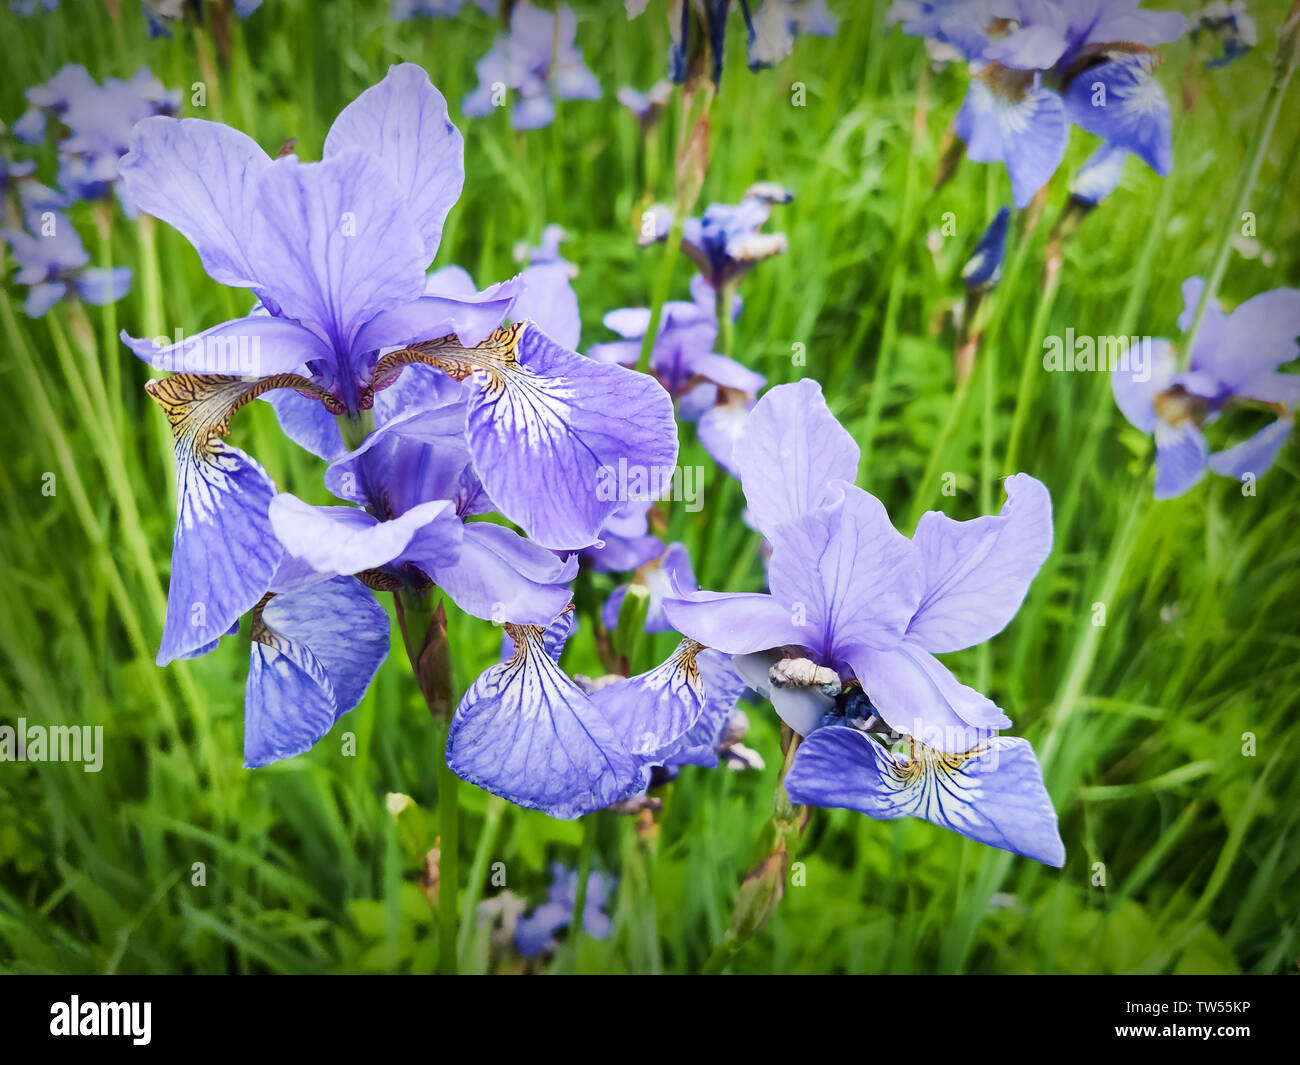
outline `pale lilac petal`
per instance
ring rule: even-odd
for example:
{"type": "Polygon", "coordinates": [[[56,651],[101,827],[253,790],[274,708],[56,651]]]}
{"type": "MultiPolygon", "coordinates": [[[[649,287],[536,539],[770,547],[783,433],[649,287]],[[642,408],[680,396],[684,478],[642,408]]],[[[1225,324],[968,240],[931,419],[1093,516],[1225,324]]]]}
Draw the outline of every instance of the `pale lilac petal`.
{"type": "Polygon", "coordinates": [[[1192,421],[1184,421],[1176,425],[1159,422],[1155,431],[1156,451],[1156,474],[1154,494],[1156,499],[1176,498],[1189,490],[1203,477],[1208,465],[1208,446],[1202,431],[1192,421]]]}
{"type": "Polygon", "coordinates": [[[1259,477],[1271,467],[1279,452],[1293,430],[1294,422],[1289,418],[1280,418],[1265,427],[1243,442],[1209,457],[1208,464],[1216,474],[1240,480],[1249,475],[1259,477]]]}
{"type": "Polygon", "coordinates": [[[983,731],[1010,728],[1011,722],[997,705],[977,691],[961,683],[931,654],[909,640],[904,640],[891,651],[879,651],[867,648],[851,649],[848,655],[855,676],[885,722],[894,730],[914,737],[930,746],[947,751],[961,751],[973,746],[983,731]]]}
{"type": "Polygon", "coordinates": [[[569,584],[577,573],[577,557],[572,555],[567,561],[521,537],[505,527],[483,522],[465,524],[459,556],[452,564],[424,564],[419,557],[411,557],[463,611],[479,618],[499,623],[546,625],[559,615],[572,599],[569,584]]]}
{"type": "Polygon", "coordinates": [[[265,470],[244,452],[217,439],[198,452],[185,437],[176,443],[177,514],[164,633],[156,661],[161,666],[223,636],[240,616],[252,608],[266,591],[284,551],[272,532],[268,509],[276,489],[265,470]]]}
{"type": "Polygon", "coordinates": [[[773,548],[768,581],[774,596],[795,613],[804,637],[799,641],[833,665],[851,645],[886,649],[898,643],[919,605],[923,586],[920,555],[913,543],[894,529],[882,504],[867,492],[839,482],[842,498],[773,529],[770,538],[773,548]]]}
{"type": "Polygon", "coordinates": [[[570,267],[566,262],[558,261],[529,266],[520,276],[524,287],[512,310],[512,319],[533,321],[549,336],[564,348],[576,350],[579,343],[581,324],[577,297],[570,283],[570,267]]]}
{"type": "Polygon", "coordinates": [[[696,724],[705,710],[706,692],[696,659],[702,647],[684,639],[665,662],[650,671],[615,683],[594,692],[590,697],[632,754],[659,765],[682,748],[684,738],[696,724]]]}
{"type": "Polygon", "coordinates": [[[1002,630],[1017,613],[1035,576],[1051,551],[1053,536],[1051,497],[1043,484],[1026,474],[1016,474],[1005,481],[1007,500],[999,515],[958,522],[937,511],[926,512],[919,521],[913,540],[920,554],[926,587],[919,607],[907,630],[908,638],[933,653],[957,651],[988,640],[1002,630]]]}
{"type": "Polygon", "coordinates": [[[775,686],[770,683],[770,667],[784,657],[779,651],[763,651],[757,653],[733,656],[732,663],[737,673],[747,686],[771,702],[781,720],[800,736],[807,736],[820,727],[825,716],[834,706],[834,700],[816,687],[775,686]]]}
{"type": "Polygon", "coordinates": [[[426,71],[413,63],[391,65],[385,79],[361,93],[337,116],[325,140],[323,156],[327,160],[349,149],[360,149],[379,155],[398,190],[403,195],[423,244],[426,265],[437,252],[446,216],[459,197],[464,183],[463,138],[450,120],[445,99],[432,84],[426,71]]]}
{"type": "Polygon", "coordinates": [[[416,299],[375,315],[358,331],[354,344],[356,351],[369,351],[435,339],[453,334],[466,346],[473,346],[483,341],[510,315],[523,288],[522,280],[517,277],[464,297],[448,297],[426,294],[416,299]]]}
{"type": "Polygon", "coordinates": [[[290,554],[306,562],[319,572],[340,575],[350,575],[381,566],[398,558],[406,551],[421,548],[431,557],[454,558],[460,542],[461,525],[450,502],[443,500],[431,501],[417,506],[389,521],[381,522],[361,509],[350,507],[314,507],[287,493],[280,493],[269,504],[270,521],[276,536],[290,554]]]}
{"type": "Polygon", "coordinates": [[[677,631],[705,645],[730,654],[744,654],[788,645],[803,646],[812,635],[807,625],[798,625],[791,608],[772,596],[760,593],[733,593],[695,592],[678,595],[665,599],[664,608],[667,619],[677,631]]]}
{"type": "Polygon", "coordinates": [[[139,121],[132,130],[130,151],[120,160],[119,171],[127,193],[138,209],[163,220],[181,232],[198,251],[207,274],[219,283],[240,287],[256,286],[261,262],[253,252],[255,186],[272,161],[250,137],[222,123],[157,116],[139,121]]]}
{"type": "Polygon", "coordinates": [[[1118,407],[1128,421],[1136,428],[1147,434],[1154,434],[1158,420],[1154,404],[1155,397],[1170,387],[1176,374],[1176,361],[1168,342],[1162,338],[1140,346],[1143,358],[1125,368],[1117,364],[1111,373],[1111,387],[1118,407]]]}
{"type": "Polygon", "coordinates": [[[750,512],[758,528],[767,535],[779,525],[822,504],[830,481],[854,482],[861,451],[851,437],[829,411],[818,383],[806,378],[793,384],[776,386],[761,398],[751,412],[734,453],[750,512]]]}
{"type": "Polygon", "coordinates": [[[376,315],[415,300],[423,294],[426,260],[418,230],[402,196],[379,157],[360,149],[348,148],[319,163],[303,164],[290,155],[272,162],[258,182],[251,255],[262,274],[262,289],[270,294],[284,315],[316,326],[340,355],[349,351],[360,327],[376,315]]]}
{"type": "Polygon", "coordinates": [[[299,591],[277,594],[267,603],[251,644],[245,715],[245,767],[258,767],[305,752],[327,733],[337,719],[360,701],[386,655],[389,642],[389,618],[371,591],[357,580],[338,577],[299,591]]]}
{"type": "Polygon", "coordinates": [[[331,357],[331,349],[313,332],[291,320],[256,314],[225,322],[166,346],[157,346],[152,338],[133,338],[123,332],[120,337],[135,355],[156,369],[170,372],[255,377],[294,372],[310,361],[331,357]]]}

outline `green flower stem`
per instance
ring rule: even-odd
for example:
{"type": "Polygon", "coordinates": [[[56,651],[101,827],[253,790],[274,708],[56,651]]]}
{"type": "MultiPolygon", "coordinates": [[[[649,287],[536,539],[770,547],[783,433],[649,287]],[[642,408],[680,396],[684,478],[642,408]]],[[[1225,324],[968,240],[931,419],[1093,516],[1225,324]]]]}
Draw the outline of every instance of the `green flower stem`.
{"type": "Polygon", "coordinates": [[[456,974],[458,966],[459,806],[458,798],[459,780],[446,764],[446,744],[454,701],[454,689],[445,611],[441,603],[435,604],[431,591],[403,588],[395,593],[398,620],[404,642],[417,682],[434,721],[438,744],[443,753],[437,771],[438,805],[440,838],[439,871],[439,948],[438,971],[443,974],[456,974]]]}
{"type": "Polygon", "coordinates": [[[729,928],[702,968],[701,975],[715,975],[724,971],[744,944],[762,927],[775,911],[783,895],[789,863],[797,844],[803,808],[792,803],[784,786],[784,781],[793,763],[801,739],[783,724],[782,731],[786,746],[773,797],[773,811],[765,833],[770,830],[772,841],[771,850],[746,876],[742,882],[729,928]]]}
{"type": "Polygon", "coordinates": [[[663,306],[667,299],[672,279],[673,269],[680,250],[684,223],[684,210],[675,208],[664,254],[652,293],[651,316],[637,364],[637,369],[648,373],[651,354],[661,321],[663,306]]]}
{"type": "Polygon", "coordinates": [[[581,819],[583,832],[579,855],[577,874],[577,883],[571,920],[568,933],[569,956],[571,971],[577,972],[578,941],[582,932],[588,889],[596,842],[597,814],[592,812],[581,819]]]}
{"type": "Polygon", "coordinates": [[[733,280],[723,284],[720,288],[716,290],[715,307],[721,342],[722,354],[728,357],[732,357],[734,352],[734,321],[731,311],[737,281],[733,280]]]}

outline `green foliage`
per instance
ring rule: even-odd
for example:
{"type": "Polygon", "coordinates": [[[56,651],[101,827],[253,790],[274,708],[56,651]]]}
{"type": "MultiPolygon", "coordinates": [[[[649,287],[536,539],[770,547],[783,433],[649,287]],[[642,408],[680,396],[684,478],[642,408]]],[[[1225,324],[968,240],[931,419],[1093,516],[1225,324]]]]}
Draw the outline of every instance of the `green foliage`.
{"type": "MultiPolygon", "coordinates": [[[[843,811],[814,811],[798,851],[806,885],[788,886],[775,916],[733,960],[739,972],[1289,972],[1300,957],[1300,645],[1296,583],[1300,461],[1292,442],[1252,496],[1216,477],[1177,501],[1151,504],[1147,452],[1114,408],[1105,375],[1042,373],[1043,334],[1175,336],[1184,277],[1207,270],[1266,86],[1283,2],[1254,4],[1261,46],[1225,70],[1207,72],[1187,40],[1169,47],[1160,75],[1174,106],[1175,169],[1163,180],[1132,159],[1122,185],[1069,242],[1054,300],[1041,283],[1049,228],[1093,139],[1078,130],[1036,229],[1018,220],[969,391],[955,404],[948,309],[961,298],[960,268],[1010,187],[1000,168],[964,162],[950,184],[930,192],[943,136],[965,91],[963,70],[929,71],[921,43],[883,28],[884,5],[847,5],[838,38],[803,40],[776,71],[747,72],[739,27],[713,115],[711,159],[702,199],[734,202],[755,179],[781,180],[797,193],[768,226],[788,233],[790,250],[745,278],[735,354],[775,383],[812,375],[865,451],[860,480],[899,520],[934,506],[962,519],[998,506],[1005,450],[1023,396],[1019,466],[1043,480],[1054,494],[1057,546],[1017,619],[986,648],[954,659],[961,677],[996,699],[1043,754],[1069,857],[1059,873],[918,822],[877,822],[843,811]],[[806,85],[807,107],[791,106],[792,83],[806,85]],[[944,212],[953,212],[957,235],[940,237],[944,212]]],[[[141,388],[150,374],[114,338],[196,330],[244,311],[245,296],[209,281],[181,235],[116,218],[98,243],[89,205],[73,215],[96,259],[134,268],[132,293],[114,308],[59,307],[44,320],[25,319],[17,286],[0,290],[0,390],[9,398],[0,468],[0,719],[104,726],[105,766],[0,763],[0,966],[16,972],[431,971],[438,927],[420,881],[437,822],[436,737],[394,634],[394,650],[362,704],[308,755],[254,773],[240,768],[246,647],[232,638],[210,657],[156,669],[175,504],[168,430],[141,388]],[[395,820],[385,801],[393,791],[419,803],[395,820]]],[[[459,262],[483,285],[516,272],[511,248],[553,222],[568,229],[587,346],[608,337],[599,320],[611,308],[647,304],[662,257],[634,240],[647,169],[639,129],[611,97],[620,82],[644,88],[663,75],[668,36],[661,11],[626,24],[619,4],[580,4],[579,43],[607,90],[603,101],[562,103],[554,127],[516,135],[503,113],[466,121],[458,110],[497,25],[468,6],[461,19],[390,24],[383,4],[272,0],[234,32],[228,61],[192,26],[150,42],[135,2],[116,21],[94,2],[23,20],[4,10],[0,116],[18,117],[24,88],[76,60],[100,78],[150,66],[170,88],[206,83],[209,106],[185,111],[240,126],[271,151],[293,136],[302,158],[316,158],[334,113],[399,59],[427,66],[466,137],[467,187],[449,220],[437,265],[459,262]]],[[[561,952],[550,965],[590,971],[696,971],[722,937],[768,816],[781,752],[774,716],[755,707],[748,741],[768,762],[762,772],[684,770],[649,830],[632,818],[599,814],[595,863],[619,875],[612,936],[561,952]]],[[[576,866],[582,828],[511,807],[462,786],[462,911],[501,890],[490,870],[503,862],[507,888],[535,903],[545,896],[551,859],[576,866]]],[[[1300,278],[1294,174],[1300,135],[1293,84],[1252,201],[1257,241],[1233,251],[1221,294],[1228,305],[1300,278]]],[[[683,428],[683,463],[706,466],[705,510],[670,509],[668,537],[688,544],[703,588],[758,590],[764,581],[758,537],[740,521],[743,497],[683,428]]],[[[287,491],[324,503],[318,462],[282,437],[263,403],[238,415],[233,435],[287,491]]],[[[449,624],[458,688],[496,659],[500,631],[458,615],[449,624]]],[[[673,107],[657,144],[658,201],[671,199],[673,107]]],[[[601,673],[587,622],[565,658],[571,672],[601,673]]],[[[486,936],[463,922],[462,969],[488,965],[486,936]]],[[[635,653],[656,662],[673,646],[665,635],[635,653]]],[[[690,271],[679,261],[671,296],[684,299],[690,271]]],[[[590,598],[601,603],[615,581],[594,577],[590,598]]]]}

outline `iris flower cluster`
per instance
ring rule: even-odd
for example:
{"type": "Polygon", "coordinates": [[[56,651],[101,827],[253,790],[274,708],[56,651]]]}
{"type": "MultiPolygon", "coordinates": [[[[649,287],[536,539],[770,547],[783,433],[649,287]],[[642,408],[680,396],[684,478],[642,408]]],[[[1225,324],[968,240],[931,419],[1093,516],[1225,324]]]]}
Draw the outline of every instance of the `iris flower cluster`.
{"type": "Polygon", "coordinates": [[[895,0],[890,16],[908,34],[933,40],[970,64],[972,75],[967,95],[955,121],[954,130],[975,162],[1003,162],[1010,178],[1016,207],[1024,207],[1053,175],[1064,157],[1072,124],[1100,137],[1107,146],[1137,156],[1163,176],[1172,165],[1170,108],[1153,71],[1161,59],[1155,46],[1176,40],[1186,31],[1187,19],[1180,13],[1140,10],[1135,0],[895,0]]]}
{"type": "Polygon", "coordinates": [[[99,85],[83,66],[68,63],[47,83],[27,89],[28,110],[12,126],[12,136],[29,145],[42,145],[51,129],[60,128],[58,185],[68,200],[102,200],[116,192],[127,215],[134,218],[135,207],[130,198],[122,195],[118,164],[128,149],[132,130],[137,122],[149,116],[177,114],[181,105],[181,92],[167,89],[147,68],[142,68],[128,81],[110,77],[99,85]]]}
{"type": "MultiPolygon", "coordinates": [[[[269,157],[246,135],[219,123],[158,117],[139,123],[122,170],[128,190],[142,207],[188,237],[213,280],[253,292],[250,313],[169,345],[123,336],[136,355],[169,375],[148,386],[173,425],[179,509],[160,662],[207,653],[249,613],[252,644],[246,699],[245,761],[255,767],[307,750],[359,701],[387,651],[389,624],[374,592],[438,589],[467,613],[503,624],[515,650],[470,686],[450,723],[447,762],[461,776],[517,803],[568,818],[644,791],[653,765],[714,737],[717,722],[734,710],[733,687],[709,683],[708,657],[690,640],[649,674],[609,680],[589,693],[559,668],[558,659],[573,626],[569,589],[579,551],[599,547],[602,527],[624,505],[594,490],[603,470],[616,467],[672,468],[678,451],[671,399],[652,378],[579,356],[519,311],[555,283],[557,262],[543,250],[522,275],[480,291],[456,268],[425,274],[464,179],[462,139],[423,69],[404,63],[346,107],[330,128],[321,162],[269,157]],[[323,481],[341,505],[317,508],[278,490],[255,459],[225,442],[233,414],[260,396],[272,402],[286,433],[328,462],[323,481]]],[[[559,313],[547,327],[576,339],[576,318],[559,313]]]]}
{"type": "Polygon", "coordinates": [[[66,64],[47,83],[27,89],[28,109],[8,131],[19,142],[32,146],[41,145],[57,129],[59,164],[56,189],[37,181],[35,163],[4,159],[0,192],[17,191],[17,216],[23,222],[0,233],[19,268],[14,280],[29,287],[24,310],[31,317],[42,317],[57,301],[74,295],[89,303],[102,305],[122,298],[129,289],[132,274],[127,267],[103,268],[89,266],[90,256],[66,210],[80,200],[105,200],[115,194],[128,216],[135,217],[135,204],[123,191],[119,169],[135,123],[147,117],[177,112],[181,94],[168,90],[144,67],[128,80],[108,78],[100,85],[81,65],[66,64]]]}
{"type": "Polygon", "coordinates": [[[559,4],[554,11],[539,9],[527,0],[521,0],[511,9],[509,33],[499,36],[488,53],[475,65],[480,84],[463,103],[463,112],[470,117],[483,117],[505,102],[507,92],[512,100],[511,123],[516,129],[525,130],[547,126],[556,118],[555,97],[567,100],[593,100],[601,98],[601,86],[584,61],[575,43],[577,20],[568,4],[559,4]]]}
{"type": "MultiPolygon", "coordinates": [[[[1182,495],[1202,479],[1207,470],[1238,480],[1266,473],[1293,430],[1295,406],[1300,402],[1300,376],[1282,370],[1300,355],[1300,289],[1278,289],[1252,297],[1228,314],[1214,300],[1208,305],[1185,364],[1181,364],[1170,342],[1161,338],[1150,343],[1147,364],[1118,365],[1112,373],[1113,392],[1119,408],[1132,425],[1155,440],[1155,498],[1166,499],[1182,495]],[[1204,431],[1229,411],[1242,408],[1259,410],[1272,418],[1247,439],[1211,455],[1204,431]]],[[[1205,286],[1202,278],[1190,278],[1183,285],[1185,308],[1177,323],[1182,330],[1190,329],[1205,286]]]]}

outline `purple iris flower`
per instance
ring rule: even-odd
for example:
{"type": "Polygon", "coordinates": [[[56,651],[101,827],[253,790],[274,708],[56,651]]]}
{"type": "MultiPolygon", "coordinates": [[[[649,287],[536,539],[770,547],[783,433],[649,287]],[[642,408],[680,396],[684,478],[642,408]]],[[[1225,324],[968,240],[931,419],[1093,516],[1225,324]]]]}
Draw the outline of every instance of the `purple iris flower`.
{"type": "MultiPolygon", "coordinates": [[[[1146,358],[1114,367],[1111,380],[1116,402],[1128,421],[1143,432],[1154,436],[1156,447],[1155,498],[1164,499],[1183,495],[1203,477],[1207,469],[1231,479],[1262,475],[1270,467],[1293,429],[1295,405],[1300,401],[1300,377],[1280,370],[1300,354],[1300,289],[1278,289],[1252,297],[1227,315],[1215,301],[1208,307],[1186,369],[1180,369],[1168,342],[1160,339],[1144,346],[1146,358]],[[1203,431],[1226,410],[1241,406],[1262,407],[1275,413],[1277,418],[1241,443],[1212,455],[1203,431]]],[[[1190,327],[1204,284],[1201,278],[1190,278],[1183,285],[1185,308],[1177,323],[1184,331],[1190,327]]]]}
{"type": "MultiPolygon", "coordinates": [[[[153,38],[171,38],[173,24],[184,18],[188,6],[192,8],[197,19],[201,16],[202,0],[144,0],[143,5],[149,36],[153,38]]],[[[234,0],[234,12],[241,18],[247,18],[261,6],[262,0],[234,0]]]]}
{"type": "Polygon", "coordinates": [[[622,87],[617,92],[617,101],[631,111],[644,131],[656,123],[671,98],[672,82],[662,79],[644,93],[627,85],[622,87]]]}
{"type": "Polygon", "coordinates": [[[37,213],[29,210],[27,214],[29,230],[7,229],[0,231],[0,238],[8,245],[19,268],[14,278],[17,283],[29,286],[23,309],[29,317],[41,317],[58,301],[74,293],[88,303],[99,305],[115,302],[125,296],[130,287],[131,271],[125,267],[107,269],[88,266],[90,257],[70,220],[53,210],[37,213]]]}
{"type": "Polygon", "coordinates": [[[38,6],[48,13],[57,10],[59,6],[59,0],[11,0],[11,10],[17,15],[26,17],[35,13],[38,6]]]}
{"type": "MultiPolygon", "coordinates": [[[[732,456],[735,438],[766,379],[733,359],[712,351],[717,339],[716,295],[700,274],[691,281],[692,301],[669,301],[663,307],[657,337],[650,356],[650,371],[677,402],[680,417],[697,423],[700,441],[718,464],[734,475],[732,456]]],[[[607,313],[603,323],[624,339],[593,345],[588,355],[595,361],[634,367],[651,317],[650,308],[624,308],[607,313]]],[[[742,303],[738,296],[732,299],[732,317],[738,315],[742,303]]]]}
{"type": "Polygon", "coordinates": [[[1248,12],[1244,0],[1214,0],[1194,16],[1195,20],[1191,32],[1192,41],[1198,41],[1202,34],[1212,37],[1223,48],[1220,55],[1207,60],[1206,67],[1212,69],[1224,67],[1249,52],[1258,43],[1258,32],[1255,22],[1248,12]]]}
{"type": "Polygon", "coordinates": [[[775,65],[792,53],[795,39],[800,34],[829,37],[837,33],[838,23],[827,7],[827,0],[763,0],[747,25],[747,64],[751,70],[767,69],[775,65]]]}
{"type": "MultiPolygon", "coordinates": [[[[698,587],[687,548],[681,542],[674,542],[667,547],[661,555],[639,567],[636,582],[646,587],[649,593],[649,601],[645,621],[645,632],[650,633],[669,632],[673,627],[664,615],[663,600],[682,591],[695,591],[698,587]]],[[[608,630],[617,629],[619,613],[630,585],[624,584],[615,588],[602,608],[602,622],[608,630]]]]}
{"type": "Polygon", "coordinates": [[[953,48],[973,64],[974,75],[954,127],[973,161],[1005,163],[1017,207],[1024,207],[1053,174],[1064,156],[1071,123],[1098,135],[1109,144],[1135,154],[1163,176],[1172,165],[1169,104],[1152,73],[1159,59],[1153,47],[1177,39],[1186,30],[1186,18],[1179,13],[1139,10],[1137,0],[940,0],[894,4],[893,14],[907,33],[930,37],[953,48]]]}
{"type": "MultiPolygon", "coordinates": [[[[783,233],[765,233],[759,231],[770,216],[773,205],[789,203],[793,198],[793,192],[775,183],[764,182],[753,185],[737,205],[711,204],[700,217],[686,219],[683,228],[681,250],[696,264],[705,282],[716,291],[738,279],[759,262],[786,251],[789,243],[783,233]]],[[[651,209],[652,230],[639,239],[643,245],[667,239],[671,219],[670,211],[651,209]]]]}
{"type": "Polygon", "coordinates": [[[511,114],[512,126],[521,130],[540,128],[550,124],[555,116],[554,96],[568,100],[595,100],[601,97],[601,85],[585,64],[575,42],[577,21],[568,4],[559,4],[555,12],[538,9],[528,0],[521,0],[511,9],[509,34],[498,37],[490,51],[475,65],[480,86],[464,101],[463,110],[468,117],[480,117],[490,114],[498,102],[494,97],[505,89],[517,94],[511,114]]]}
{"type": "Polygon", "coordinates": [[[129,149],[132,129],[137,122],[150,116],[175,114],[181,107],[181,93],[167,90],[147,68],[142,68],[128,81],[108,77],[102,85],[95,82],[82,66],[66,65],[49,82],[26,91],[30,108],[14,126],[15,135],[28,143],[40,143],[46,135],[47,119],[55,119],[66,132],[59,142],[59,184],[65,194],[76,201],[108,198],[116,189],[128,215],[134,217],[135,206],[120,188],[120,161],[129,149]]]}
{"type": "Polygon", "coordinates": [[[649,531],[649,513],[654,501],[649,499],[630,499],[623,503],[606,521],[601,530],[601,543],[581,551],[580,559],[597,572],[610,573],[629,572],[660,557],[665,549],[663,542],[649,531]]]}
{"type": "Polygon", "coordinates": [[[1130,153],[1125,149],[1103,143],[1089,157],[1074,175],[1070,185],[1071,198],[1090,207],[1095,206],[1108,197],[1118,186],[1122,178],[1124,167],[1130,153]]]}
{"type": "MultiPolygon", "coordinates": [[[[342,437],[326,427],[331,414],[354,434],[360,412],[376,406],[376,396],[401,382],[412,362],[428,373],[466,382],[465,441],[492,505],[546,549],[575,550],[591,545],[618,502],[599,499],[595,489],[602,469],[619,463],[669,468],[677,461],[671,402],[655,383],[619,367],[600,366],[561,346],[529,321],[499,328],[526,284],[518,279],[478,293],[446,294],[447,279],[425,274],[464,179],[462,137],[448,119],[445,102],[421,68],[403,63],[343,110],[326,137],[323,162],[303,163],[291,155],[272,160],[247,136],[219,123],[153,117],[138,124],[121,172],[140,208],[174,225],[192,241],[210,277],[228,285],[251,288],[259,300],[251,313],[166,347],[124,337],[137,356],[177,376],[150,383],[150,392],[167,413],[176,437],[178,516],[161,664],[209,645],[264,596],[285,554],[269,517],[276,488],[257,461],[223,441],[232,414],[247,401],[280,388],[288,397],[276,405],[287,433],[331,460],[342,457],[342,437]]],[[[398,515],[408,525],[422,516],[460,528],[450,503],[440,511],[398,515]]]]}
{"type": "Polygon", "coordinates": [[[1003,262],[1009,214],[1008,208],[1002,207],[995,216],[962,271],[963,282],[969,290],[986,291],[995,287],[1000,277],[1003,262]]]}
{"type": "MultiPolygon", "coordinates": [[[[519,919],[515,927],[514,940],[517,951],[526,957],[535,957],[557,948],[556,934],[570,925],[577,899],[579,874],[576,870],[566,869],[561,863],[552,863],[552,880],[546,901],[530,914],[519,919]]],[[[597,940],[607,938],[612,930],[610,918],[603,911],[617,885],[617,878],[592,870],[588,877],[582,922],[583,931],[597,940]]]]}
{"type": "Polygon", "coordinates": [[[736,453],[751,517],[773,546],[768,593],[684,593],[664,601],[667,618],[687,638],[733,656],[734,668],[750,687],[769,697],[781,718],[804,739],[785,784],[793,802],[853,808],[877,817],[920,816],[981,841],[1060,866],[1064,859],[1055,818],[1031,749],[1024,740],[993,736],[1011,723],[993,701],[959,682],[934,655],[962,650],[991,638],[1013,618],[1052,545],[1051,503],[1045,486],[1023,473],[1007,479],[1008,501],[1000,514],[959,523],[936,511],[924,515],[911,541],[894,530],[880,501],[855,486],[859,448],[830,413],[814,381],[775,387],[755,405],[736,453]],[[908,754],[895,753],[872,736],[907,745],[908,754]]]}

